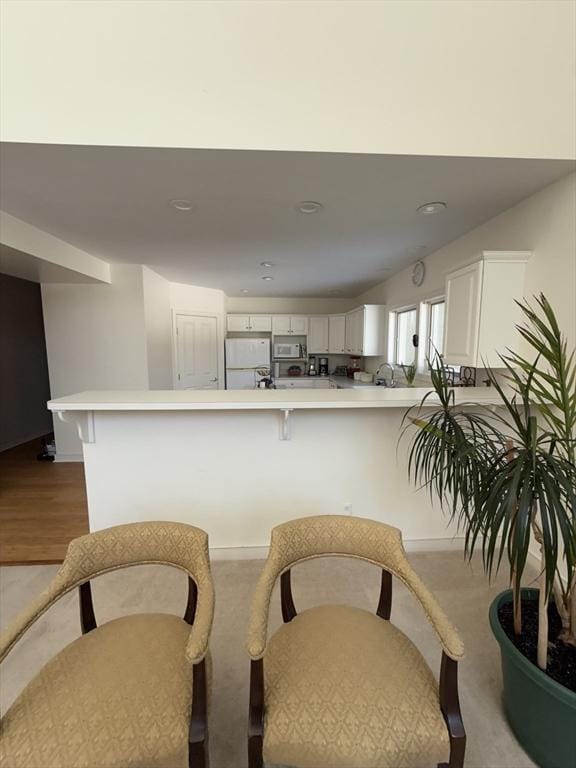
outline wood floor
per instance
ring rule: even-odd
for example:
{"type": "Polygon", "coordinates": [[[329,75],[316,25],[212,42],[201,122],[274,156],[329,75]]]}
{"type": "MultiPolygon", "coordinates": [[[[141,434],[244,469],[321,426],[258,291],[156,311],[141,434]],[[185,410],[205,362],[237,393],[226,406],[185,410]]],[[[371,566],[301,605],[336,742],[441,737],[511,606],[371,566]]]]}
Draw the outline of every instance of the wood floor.
{"type": "Polygon", "coordinates": [[[0,453],[0,564],[41,564],[62,562],[70,539],[88,533],[88,520],[83,463],[58,463],[37,461],[36,457],[41,447],[41,441],[37,440],[0,453]]]}

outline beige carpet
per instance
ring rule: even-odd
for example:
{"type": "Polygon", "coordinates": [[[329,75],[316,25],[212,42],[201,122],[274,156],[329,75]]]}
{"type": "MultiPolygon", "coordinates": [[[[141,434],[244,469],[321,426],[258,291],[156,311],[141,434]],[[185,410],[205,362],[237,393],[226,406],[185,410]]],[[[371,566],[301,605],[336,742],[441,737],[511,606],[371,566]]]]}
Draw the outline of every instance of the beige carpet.
{"type": "MultiPolygon", "coordinates": [[[[464,563],[459,552],[411,554],[411,562],[462,633],[466,647],[466,658],[460,665],[460,693],[463,716],[468,737],[466,768],[528,768],[534,765],[516,741],[505,720],[500,702],[501,680],[499,651],[489,628],[487,614],[492,597],[505,587],[504,577],[489,587],[478,562],[471,567],[464,563]]],[[[214,682],[210,728],[211,768],[241,768],[246,765],[246,723],[249,663],[243,647],[248,610],[252,592],[262,566],[262,561],[216,561],[213,566],[217,597],[216,616],[211,645],[214,663],[214,682]]],[[[144,566],[103,576],[93,585],[97,619],[102,622],[123,614],[153,610],[182,613],[186,602],[186,583],[182,574],[169,568],[144,566]]],[[[0,668],[0,705],[4,711],[27,681],[60,649],[79,634],[77,595],[70,595],[59,603],[30,630],[0,668]]],[[[293,581],[296,606],[301,609],[323,602],[349,603],[375,611],[379,590],[379,573],[373,566],[350,560],[323,559],[303,564],[295,570],[293,581]]],[[[1,627],[49,582],[58,566],[15,566],[0,568],[0,623],[1,627]]],[[[392,619],[418,646],[436,674],[439,668],[440,650],[435,637],[414,599],[395,581],[392,619]]],[[[271,616],[271,630],[280,623],[279,597],[275,594],[271,616]]]]}

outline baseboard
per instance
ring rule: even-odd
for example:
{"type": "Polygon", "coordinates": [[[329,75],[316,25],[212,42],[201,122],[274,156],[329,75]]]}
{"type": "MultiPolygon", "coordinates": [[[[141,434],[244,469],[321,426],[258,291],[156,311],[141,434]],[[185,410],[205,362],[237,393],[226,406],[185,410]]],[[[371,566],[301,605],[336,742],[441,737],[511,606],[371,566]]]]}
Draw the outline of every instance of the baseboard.
{"type": "MultiPolygon", "coordinates": [[[[407,552],[463,551],[464,545],[464,537],[447,538],[404,540],[404,547],[407,552]]],[[[245,547],[210,547],[210,556],[212,560],[240,560],[263,559],[267,558],[269,546],[249,546],[245,547]]]]}
{"type": "Polygon", "coordinates": [[[250,547],[210,547],[210,556],[212,560],[243,560],[264,559],[267,557],[269,548],[268,546],[254,546],[250,547]]]}
{"type": "Polygon", "coordinates": [[[404,549],[408,552],[427,552],[450,551],[464,551],[464,544],[465,538],[461,535],[448,538],[435,538],[413,539],[403,539],[404,549]]]}
{"type": "Polygon", "coordinates": [[[54,461],[58,463],[73,462],[83,462],[84,460],[82,454],[70,453],[69,454],[56,452],[55,456],[54,461]]]}

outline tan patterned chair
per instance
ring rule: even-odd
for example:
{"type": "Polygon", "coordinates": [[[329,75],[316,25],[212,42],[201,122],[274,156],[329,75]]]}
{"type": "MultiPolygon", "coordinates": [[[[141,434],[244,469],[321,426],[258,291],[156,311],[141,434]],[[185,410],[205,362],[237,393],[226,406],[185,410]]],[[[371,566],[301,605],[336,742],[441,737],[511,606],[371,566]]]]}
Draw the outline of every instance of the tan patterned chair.
{"type": "Polygon", "coordinates": [[[261,768],[263,763],[300,768],[429,768],[436,765],[462,768],[465,749],[465,734],[460,713],[457,686],[457,662],[463,655],[463,643],[439,606],[410,565],[403,549],[400,530],[371,520],[338,516],[322,516],[296,519],[273,529],[269,555],[254,595],[247,644],[251,662],[250,701],[248,747],[250,768],[261,768]],[[329,555],[354,557],[370,562],[382,569],[381,594],[376,614],[343,605],[324,605],[296,614],[291,592],[291,567],[305,560],[329,555]],[[420,652],[406,636],[390,622],[393,574],[415,595],[443,647],[439,686],[420,652]],[[284,625],[268,640],[267,636],[268,612],[272,590],[279,575],[281,579],[281,602],[284,625]]]}
{"type": "Polygon", "coordinates": [[[13,622],[0,639],[0,662],[4,658],[27,629],[62,596],[79,587],[82,635],[54,657],[26,687],[1,720],[0,745],[0,767],[7,768],[205,768],[207,764],[207,655],[214,608],[214,595],[209,562],[207,533],[194,527],[178,523],[154,522],[122,525],[72,540],[61,568],[45,592],[13,622]],[[188,578],[188,602],[183,619],[169,614],[137,614],[116,619],[96,627],[89,579],[114,570],[140,564],[164,564],[180,569],[188,578]]]}

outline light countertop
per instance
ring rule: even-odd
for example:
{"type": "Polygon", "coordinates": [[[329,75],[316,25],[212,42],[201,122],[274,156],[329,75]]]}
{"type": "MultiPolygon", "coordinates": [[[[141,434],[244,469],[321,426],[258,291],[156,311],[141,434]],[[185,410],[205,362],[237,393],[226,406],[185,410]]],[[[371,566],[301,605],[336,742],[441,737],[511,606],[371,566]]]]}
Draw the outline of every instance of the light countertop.
{"type": "Polygon", "coordinates": [[[310,386],[313,387],[313,382],[320,381],[333,382],[338,388],[347,389],[354,389],[359,388],[374,387],[379,386],[372,382],[362,382],[346,376],[338,376],[331,374],[327,376],[313,376],[303,375],[290,377],[286,376],[278,377],[274,377],[274,382],[283,385],[289,382],[310,382],[310,386]]]}
{"type": "MultiPolygon", "coordinates": [[[[391,389],[383,387],[368,386],[354,389],[308,389],[268,390],[264,389],[246,390],[161,390],[139,391],[88,391],[48,401],[48,408],[52,411],[176,411],[207,410],[248,410],[392,408],[405,408],[418,404],[430,389],[424,388],[401,388],[391,389]]],[[[455,388],[456,403],[477,403],[483,405],[498,405],[500,401],[496,391],[491,388],[455,388]]],[[[427,401],[432,406],[439,402],[433,394],[427,401]]]]}

